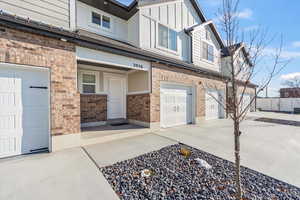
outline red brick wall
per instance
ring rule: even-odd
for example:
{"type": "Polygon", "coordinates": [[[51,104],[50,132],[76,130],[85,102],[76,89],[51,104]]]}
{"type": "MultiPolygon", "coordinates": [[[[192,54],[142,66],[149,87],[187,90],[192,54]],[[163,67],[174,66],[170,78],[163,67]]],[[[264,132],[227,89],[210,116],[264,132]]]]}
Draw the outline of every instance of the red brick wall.
{"type": "Polygon", "coordinates": [[[81,94],[80,97],[81,118],[81,123],[96,122],[102,121],[106,121],[107,119],[107,95],[89,94],[81,94]]]}
{"type": "Polygon", "coordinates": [[[150,98],[151,100],[151,114],[150,116],[151,122],[160,122],[160,84],[162,81],[175,83],[182,84],[189,86],[194,86],[196,89],[197,100],[196,117],[199,118],[205,118],[205,88],[215,88],[219,90],[223,90],[225,95],[226,84],[223,82],[212,77],[209,78],[197,73],[188,70],[180,69],[171,66],[161,65],[163,64],[152,63],[152,93],[150,98]]]}
{"type": "Polygon", "coordinates": [[[135,94],[133,95],[127,95],[127,119],[138,120],[136,121],[150,122],[150,94],[135,94]]]}
{"type": "Polygon", "coordinates": [[[0,62],[13,63],[17,64],[51,68],[51,135],[57,135],[79,133],[80,131],[80,96],[77,90],[76,82],[77,72],[77,65],[75,53],[75,47],[73,44],[59,40],[24,32],[6,28],[4,32],[0,32],[0,62]]]}
{"type": "Polygon", "coordinates": [[[284,88],[280,89],[280,97],[283,98],[300,98],[300,88],[284,88]]]}

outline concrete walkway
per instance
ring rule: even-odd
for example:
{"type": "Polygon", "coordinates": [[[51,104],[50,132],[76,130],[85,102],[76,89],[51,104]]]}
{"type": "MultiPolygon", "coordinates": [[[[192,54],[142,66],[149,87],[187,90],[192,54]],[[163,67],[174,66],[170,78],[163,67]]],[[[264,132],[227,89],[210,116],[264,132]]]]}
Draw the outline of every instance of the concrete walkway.
{"type": "Polygon", "coordinates": [[[112,200],[119,199],[102,174],[84,152],[81,148],[75,148],[49,154],[38,154],[5,159],[0,160],[0,199],[3,200],[93,200],[106,199],[112,200]]]}
{"type": "MultiPolygon", "coordinates": [[[[258,171],[296,186],[300,187],[300,172],[299,168],[300,160],[300,127],[281,125],[251,121],[247,120],[242,123],[241,129],[243,133],[241,139],[241,160],[242,165],[258,171]]],[[[168,129],[158,132],[156,134],[173,139],[223,158],[234,162],[233,140],[233,130],[232,121],[228,120],[217,120],[215,121],[209,121],[202,124],[186,127],[180,127],[168,129]]]]}
{"type": "Polygon", "coordinates": [[[118,162],[133,158],[146,153],[157,150],[170,145],[176,144],[176,141],[159,136],[154,134],[149,133],[143,135],[134,137],[117,140],[105,143],[92,145],[84,147],[88,153],[95,161],[99,167],[107,166],[118,162]]]}

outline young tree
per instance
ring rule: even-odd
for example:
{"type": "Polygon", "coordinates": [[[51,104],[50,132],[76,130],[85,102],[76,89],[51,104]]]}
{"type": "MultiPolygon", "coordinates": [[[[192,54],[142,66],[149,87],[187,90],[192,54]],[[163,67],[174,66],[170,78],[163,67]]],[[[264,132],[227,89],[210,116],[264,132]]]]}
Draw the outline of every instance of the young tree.
{"type": "MultiPolygon", "coordinates": [[[[227,110],[229,116],[233,121],[234,133],[233,131],[234,139],[235,173],[236,195],[236,199],[241,200],[243,195],[241,184],[240,161],[240,138],[242,134],[240,125],[247,115],[248,111],[255,101],[258,95],[269,85],[271,81],[289,62],[289,60],[283,59],[281,55],[283,43],[282,38],[279,47],[276,49],[267,48],[268,46],[275,38],[269,39],[267,31],[261,28],[252,31],[246,32],[241,29],[239,25],[240,21],[239,12],[239,0],[223,0],[223,4],[218,13],[219,28],[224,39],[226,47],[223,51],[222,68],[228,71],[224,73],[225,78],[230,89],[230,100],[228,101],[221,97],[217,98],[213,95],[209,95],[218,102],[220,106],[227,110]],[[252,81],[258,73],[264,73],[264,77],[261,83],[256,83],[256,90],[246,102],[245,98],[248,88],[253,87],[252,81]],[[262,64],[262,61],[268,61],[262,64]],[[270,52],[267,56],[266,52],[270,52]]],[[[210,86],[204,86],[206,90],[214,86],[208,85],[210,86]]],[[[218,90],[218,89],[215,85],[215,89],[218,90]]]]}

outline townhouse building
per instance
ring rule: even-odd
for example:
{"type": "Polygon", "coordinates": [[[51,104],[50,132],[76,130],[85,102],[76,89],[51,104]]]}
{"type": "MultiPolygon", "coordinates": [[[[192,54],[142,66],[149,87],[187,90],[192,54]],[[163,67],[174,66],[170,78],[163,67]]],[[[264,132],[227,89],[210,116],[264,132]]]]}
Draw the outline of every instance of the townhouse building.
{"type": "MultiPolygon", "coordinates": [[[[134,124],[155,129],[164,128],[181,125],[200,123],[205,120],[226,118],[226,111],[214,99],[227,100],[227,76],[222,66],[224,44],[214,24],[206,18],[196,0],[135,0],[128,6],[112,0],[2,0],[0,5],[0,157],[37,152],[43,150],[54,151],[61,148],[66,148],[80,145],[81,127],[100,126],[114,119],[125,119],[134,124]]],[[[247,90],[248,95],[253,95],[256,87],[251,84],[247,90]]]]}

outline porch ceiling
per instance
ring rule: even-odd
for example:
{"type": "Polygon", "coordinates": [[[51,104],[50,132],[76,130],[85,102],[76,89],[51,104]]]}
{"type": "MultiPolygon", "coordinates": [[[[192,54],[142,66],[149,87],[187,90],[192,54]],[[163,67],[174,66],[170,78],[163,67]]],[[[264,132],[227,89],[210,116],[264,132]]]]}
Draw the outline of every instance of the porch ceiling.
{"type": "Polygon", "coordinates": [[[129,71],[133,69],[121,67],[110,65],[103,64],[90,62],[84,61],[82,61],[78,60],[77,62],[78,64],[89,65],[97,67],[100,67],[110,69],[120,70],[125,71],[129,71]]]}

